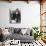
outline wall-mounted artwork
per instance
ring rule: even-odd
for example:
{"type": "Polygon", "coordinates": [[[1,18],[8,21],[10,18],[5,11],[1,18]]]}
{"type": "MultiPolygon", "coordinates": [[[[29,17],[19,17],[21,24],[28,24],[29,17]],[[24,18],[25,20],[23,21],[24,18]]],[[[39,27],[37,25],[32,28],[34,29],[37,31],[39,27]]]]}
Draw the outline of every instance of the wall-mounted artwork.
{"type": "Polygon", "coordinates": [[[10,23],[16,24],[14,23],[20,23],[21,21],[21,13],[19,9],[18,8],[15,10],[10,10],[10,23]]]}

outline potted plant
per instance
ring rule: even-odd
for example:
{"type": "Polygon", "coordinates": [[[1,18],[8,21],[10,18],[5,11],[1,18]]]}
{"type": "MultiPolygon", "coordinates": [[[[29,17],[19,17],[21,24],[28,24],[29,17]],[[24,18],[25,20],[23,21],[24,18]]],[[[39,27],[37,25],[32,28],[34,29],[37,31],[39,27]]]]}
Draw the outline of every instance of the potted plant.
{"type": "Polygon", "coordinates": [[[39,28],[37,27],[32,27],[35,32],[34,35],[34,37],[35,41],[38,37],[41,38],[42,34],[43,33],[38,31],[39,28]]]}
{"type": "Polygon", "coordinates": [[[36,40],[36,38],[38,37],[38,33],[37,30],[38,30],[38,27],[32,27],[35,32],[34,32],[34,40],[36,40]],[[37,33],[36,32],[37,32],[37,33]]]}

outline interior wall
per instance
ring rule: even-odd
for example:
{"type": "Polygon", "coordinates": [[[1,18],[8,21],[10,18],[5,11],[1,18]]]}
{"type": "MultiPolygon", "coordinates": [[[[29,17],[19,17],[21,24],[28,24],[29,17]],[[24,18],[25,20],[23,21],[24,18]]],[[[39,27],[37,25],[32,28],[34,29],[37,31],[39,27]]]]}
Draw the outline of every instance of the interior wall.
{"type": "Polygon", "coordinates": [[[29,27],[30,28],[34,26],[38,26],[39,28],[40,24],[40,4],[36,1],[32,1],[28,3],[30,4],[27,4],[27,3],[23,1],[24,2],[18,1],[13,1],[12,3],[4,2],[0,2],[0,27],[15,27],[19,28],[17,27],[21,28],[25,28],[23,27],[28,28],[29,27]],[[18,23],[12,24],[10,24],[9,21],[9,17],[10,13],[9,10],[15,10],[17,7],[21,12],[21,23],[16,24],[18,23]]]}

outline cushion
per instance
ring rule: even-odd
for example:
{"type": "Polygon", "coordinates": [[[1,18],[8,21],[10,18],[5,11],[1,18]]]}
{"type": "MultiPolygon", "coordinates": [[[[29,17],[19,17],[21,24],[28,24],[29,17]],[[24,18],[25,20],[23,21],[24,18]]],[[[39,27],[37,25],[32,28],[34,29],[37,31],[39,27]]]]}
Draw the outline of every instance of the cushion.
{"type": "Polygon", "coordinates": [[[14,33],[20,33],[21,29],[19,28],[14,28],[14,33]]]}

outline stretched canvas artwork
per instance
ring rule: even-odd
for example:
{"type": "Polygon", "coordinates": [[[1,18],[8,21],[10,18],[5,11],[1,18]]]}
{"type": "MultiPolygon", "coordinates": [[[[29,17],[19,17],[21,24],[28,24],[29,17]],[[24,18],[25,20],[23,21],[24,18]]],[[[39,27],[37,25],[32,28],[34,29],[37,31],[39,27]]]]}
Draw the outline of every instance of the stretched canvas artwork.
{"type": "Polygon", "coordinates": [[[15,10],[10,10],[10,23],[16,24],[14,23],[20,23],[21,21],[21,14],[19,9],[18,8],[15,10]]]}

